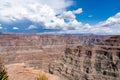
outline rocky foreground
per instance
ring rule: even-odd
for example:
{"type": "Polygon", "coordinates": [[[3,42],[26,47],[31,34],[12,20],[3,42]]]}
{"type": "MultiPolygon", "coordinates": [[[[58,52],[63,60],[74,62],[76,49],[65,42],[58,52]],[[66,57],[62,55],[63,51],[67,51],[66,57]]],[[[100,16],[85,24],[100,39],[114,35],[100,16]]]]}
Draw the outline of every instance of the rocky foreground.
{"type": "Polygon", "coordinates": [[[17,64],[13,64],[7,65],[5,66],[8,73],[8,79],[11,80],[38,80],[36,79],[39,74],[45,74],[48,79],[49,80],[60,80],[58,76],[52,75],[48,73],[46,73],[42,70],[37,70],[32,67],[33,68],[29,67],[25,67],[27,66],[23,63],[15,63],[17,64]]]}

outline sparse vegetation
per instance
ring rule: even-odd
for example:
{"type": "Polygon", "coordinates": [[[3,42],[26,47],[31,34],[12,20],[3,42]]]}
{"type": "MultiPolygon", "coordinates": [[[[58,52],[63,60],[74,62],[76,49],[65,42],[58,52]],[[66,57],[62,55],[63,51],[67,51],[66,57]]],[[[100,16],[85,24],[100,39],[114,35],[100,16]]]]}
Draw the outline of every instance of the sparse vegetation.
{"type": "Polygon", "coordinates": [[[7,72],[6,71],[3,65],[1,55],[0,58],[0,80],[8,80],[7,72]]]}
{"type": "Polygon", "coordinates": [[[48,80],[48,77],[43,73],[41,73],[37,75],[36,80],[48,80]]]}
{"type": "Polygon", "coordinates": [[[0,80],[8,80],[7,72],[5,70],[4,68],[4,70],[0,70],[0,80]]]}

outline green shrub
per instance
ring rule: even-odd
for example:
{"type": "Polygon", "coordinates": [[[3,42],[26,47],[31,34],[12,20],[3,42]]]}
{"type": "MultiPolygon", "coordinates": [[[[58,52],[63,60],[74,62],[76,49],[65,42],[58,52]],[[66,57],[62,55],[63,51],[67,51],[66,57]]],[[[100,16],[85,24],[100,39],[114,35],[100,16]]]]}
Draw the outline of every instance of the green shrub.
{"type": "Polygon", "coordinates": [[[7,73],[4,67],[3,62],[1,56],[0,57],[0,80],[8,80],[8,78],[7,73]]]}
{"type": "Polygon", "coordinates": [[[8,80],[7,72],[5,70],[4,68],[4,70],[0,70],[0,80],[8,80]]]}

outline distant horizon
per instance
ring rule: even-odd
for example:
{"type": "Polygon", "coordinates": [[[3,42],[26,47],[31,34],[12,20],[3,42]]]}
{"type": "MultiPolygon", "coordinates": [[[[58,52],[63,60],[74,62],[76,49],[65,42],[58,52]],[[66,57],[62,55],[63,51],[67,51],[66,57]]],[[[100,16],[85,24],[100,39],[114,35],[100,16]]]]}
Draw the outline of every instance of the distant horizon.
{"type": "Polygon", "coordinates": [[[32,34],[30,33],[38,34],[36,33],[47,34],[55,33],[62,34],[87,34],[106,35],[120,35],[120,0],[76,0],[32,0],[1,0],[0,5],[0,32],[7,33],[21,33],[32,34]]]}
{"type": "Polygon", "coordinates": [[[79,35],[84,36],[84,35],[89,36],[93,35],[100,36],[120,36],[119,34],[100,34],[86,33],[65,33],[51,32],[46,32],[42,33],[44,32],[38,33],[23,33],[19,32],[21,33],[11,32],[0,32],[0,35],[77,35],[81,36],[79,35]]]}

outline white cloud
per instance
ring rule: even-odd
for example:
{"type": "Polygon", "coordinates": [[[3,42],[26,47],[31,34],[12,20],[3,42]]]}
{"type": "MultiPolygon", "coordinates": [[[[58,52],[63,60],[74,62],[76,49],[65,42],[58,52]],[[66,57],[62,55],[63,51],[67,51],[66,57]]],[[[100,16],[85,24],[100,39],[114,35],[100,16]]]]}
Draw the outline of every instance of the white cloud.
{"type": "Polygon", "coordinates": [[[10,23],[18,21],[25,19],[32,21],[34,23],[41,23],[43,24],[45,28],[56,28],[66,30],[70,28],[68,27],[73,28],[75,28],[77,24],[77,28],[81,22],[79,22],[74,18],[76,18],[75,14],[78,14],[82,12],[82,9],[80,8],[76,10],[70,11],[65,11],[68,6],[72,5],[72,1],[68,0],[46,0],[48,1],[44,0],[1,0],[0,7],[0,13],[1,11],[0,17],[0,21],[8,22],[10,23]],[[68,23],[67,23],[63,20],[66,18],[71,21],[68,23]],[[60,16],[55,16],[58,14],[60,14],[60,16]]]}
{"type": "Polygon", "coordinates": [[[32,21],[38,22],[40,21],[44,21],[46,18],[47,17],[49,18],[54,16],[55,14],[55,10],[50,7],[51,6],[40,4],[42,3],[38,3],[38,0],[34,1],[34,0],[29,1],[31,0],[11,0],[13,1],[9,0],[5,0],[7,1],[2,1],[0,4],[1,11],[0,18],[1,20],[9,22],[20,20],[21,20],[25,18],[26,18],[32,21]],[[6,3],[8,3],[12,6],[11,7],[5,6],[6,3]]]}
{"type": "Polygon", "coordinates": [[[105,21],[104,22],[100,22],[97,26],[108,27],[115,27],[117,25],[119,27],[118,25],[120,25],[120,12],[116,14],[116,15],[109,18],[105,21]]]}
{"type": "Polygon", "coordinates": [[[0,20],[6,21],[9,22],[24,19],[22,18],[27,18],[34,21],[44,21],[44,19],[48,18],[46,17],[50,18],[54,17],[58,12],[62,12],[64,10],[69,6],[72,5],[72,1],[66,0],[46,0],[48,1],[44,0],[1,0],[0,5],[0,20]]]}
{"type": "MultiPolygon", "coordinates": [[[[42,4],[45,4],[49,6],[54,9],[55,9],[55,10],[57,13],[62,11],[67,10],[65,9],[73,4],[73,1],[71,0],[40,0],[38,1],[42,4]]],[[[34,1],[35,0],[33,0],[33,1],[34,1]]]]}
{"type": "MultiPolygon", "coordinates": [[[[2,21],[10,23],[10,22],[12,23],[26,19],[27,20],[31,21],[33,23],[42,23],[44,27],[44,28],[51,29],[60,29],[67,32],[73,31],[75,34],[75,32],[78,33],[82,32],[89,33],[100,33],[105,34],[103,33],[112,34],[120,34],[120,13],[117,13],[116,15],[109,18],[106,21],[98,23],[99,24],[94,25],[84,24],[81,22],[76,20],[76,14],[81,14],[83,12],[82,8],[78,8],[77,10],[67,11],[66,12],[66,8],[72,5],[72,1],[70,0],[1,0],[0,5],[0,21],[2,21]],[[67,23],[65,20],[66,18],[68,21],[67,23]],[[57,15],[59,16],[56,16],[57,15]],[[71,31],[68,31],[69,30],[71,31]]],[[[30,29],[34,29],[38,27],[39,26],[35,26],[32,24],[27,28],[30,29]]],[[[17,27],[13,27],[13,29],[20,29],[17,27]]],[[[0,29],[4,28],[1,25],[0,24],[0,29]]],[[[92,17],[92,15],[90,15],[87,17],[92,17]]]]}
{"type": "MultiPolygon", "coordinates": [[[[104,32],[110,34],[120,34],[120,12],[116,14],[116,15],[109,18],[105,21],[103,22],[101,22],[96,25],[95,24],[95,28],[97,28],[97,31],[101,32],[99,31],[104,32]]],[[[95,31],[96,31],[96,30],[95,29],[95,31]]]]}
{"type": "Polygon", "coordinates": [[[79,14],[83,12],[82,9],[83,8],[78,8],[77,10],[69,11],[65,11],[58,17],[63,18],[70,20],[74,20],[76,18],[75,14],[79,14]]]}
{"type": "Polygon", "coordinates": [[[81,27],[77,28],[79,29],[64,31],[59,32],[62,33],[88,33],[101,34],[106,35],[104,34],[115,35],[120,35],[120,13],[117,13],[116,15],[109,18],[105,21],[103,22],[101,22],[95,25],[84,24],[84,26],[82,23],[81,27]]]}
{"type": "Polygon", "coordinates": [[[59,17],[64,19],[73,20],[77,17],[72,13],[74,12],[70,11],[65,11],[67,12],[63,12],[59,17]]]}
{"type": "Polygon", "coordinates": [[[67,6],[68,8],[70,6],[74,3],[73,2],[72,0],[1,0],[1,3],[0,4],[5,7],[12,7],[16,5],[16,7],[21,6],[25,7],[29,4],[33,4],[36,3],[44,5],[47,5],[54,9],[58,12],[59,11],[65,10],[67,6]]]}
{"type": "Polygon", "coordinates": [[[20,28],[16,27],[13,27],[13,30],[18,30],[20,28]]]}
{"type": "Polygon", "coordinates": [[[83,12],[82,8],[80,8],[76,10],[71,11],[75,14],[79,14],[83,12]]]}
{"type": "Polygon", "coordinates": [[[2,25],[0,23],[0,29],[3,29],[2,25]]]}
{"type": "Polygon", "coordinates": [[[28,28],[29,30],[31,29],[35,29],[38,28],[34,25],[30,25],[28,28]]]}

